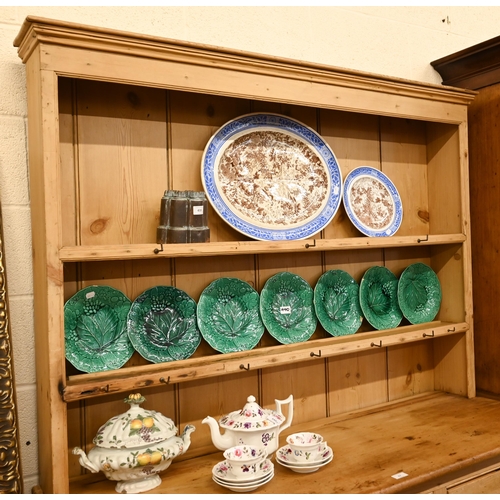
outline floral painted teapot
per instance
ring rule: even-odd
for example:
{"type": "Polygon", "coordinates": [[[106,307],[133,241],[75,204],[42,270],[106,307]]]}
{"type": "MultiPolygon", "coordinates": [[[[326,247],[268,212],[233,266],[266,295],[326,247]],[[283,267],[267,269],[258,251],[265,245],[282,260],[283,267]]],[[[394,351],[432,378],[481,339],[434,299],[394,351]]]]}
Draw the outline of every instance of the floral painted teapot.
{"type": "Polygon", "coordinates": [[[146,410],[139,406],[146,399],[140,394],[132,394],[123,400],[131,406],[127,412],[112,418],[100,427],[93,441],[95,445],[87,455],[82,449],[77,447],[73,449],[73,454],[80,456],[79,461],[82,466],[95,473],[102,471],[108,479],[118,481],[116,491],[122,493],[138,493],[152,489],[162,483],[158,473],[168,468],[175,457],[186,452],[190,445],[190,435],[196,428],[188,424],[180,437],[176,437],[177,429],[172,420],[158,412],[146,410]]]}
{"type": "Polygon", "coordinates": [[[249,396],[246,404],[242,410],[235,411],[221,418],[218,423],[213,417],[208,416],[201,422],[209,425],[213,443],[219,450],[225,450],[233,446],[243,444],[262,447],[266,450],[268,457],[279,448],[279,433],[289,427],[293,417],[293,396],[291,395],[285,400],[275,400],[277,410],[263,409],[257,404],[254,396],[249,396]],[[289,405],[287,419],[281,411],[281,407],[284,403],[289,405]],[[220,433],[219,426],[224,429],[224,434],[220,433]]]}

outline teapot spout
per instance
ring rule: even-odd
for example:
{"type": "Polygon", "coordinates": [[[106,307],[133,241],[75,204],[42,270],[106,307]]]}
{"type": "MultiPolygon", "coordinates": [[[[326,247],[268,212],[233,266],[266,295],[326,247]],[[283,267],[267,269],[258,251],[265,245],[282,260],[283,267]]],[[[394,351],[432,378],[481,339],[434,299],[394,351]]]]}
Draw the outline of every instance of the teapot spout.
{"type": "Polygon", "coordinates": [[[218,423],[213,417],[208,416],[202,420],[202,424],[208,424],[211,434],[211,438],[214,446],[220,450],[225,450],[233,446],[234,444],[232,437],[228,434],[221,434],[218,423]]]}
{"type": "Polygon", "coordinates": [[[87,457],[87,456],[84,451],[80,448],[76,447],[72,450],[72,454],[79,455],[79,461],[80,465],[88,469],[92,472],[95,473],[99,472],[100,469],[93,464],[87,457]]]}
{"type": "Polygon", "coordinates": [[[183,432],[181,436],[184,446],[184,451],[187,451],[191,443],[191,433],[195,431],[195,426],[191,425],[186,425],[183,432]]]}

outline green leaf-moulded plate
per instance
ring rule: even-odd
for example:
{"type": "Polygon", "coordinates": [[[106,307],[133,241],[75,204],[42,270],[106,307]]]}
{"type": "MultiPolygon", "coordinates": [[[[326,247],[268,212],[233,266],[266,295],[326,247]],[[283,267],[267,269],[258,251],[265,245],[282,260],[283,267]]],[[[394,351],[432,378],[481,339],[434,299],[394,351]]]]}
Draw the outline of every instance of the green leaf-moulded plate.
{"type": "Polygon", "coordinates": [[[112,287],[93,285],[80,290],[64,304],[65,349],[66,359],[78,370],[89,373],[117,369],[122,367],[133,355],[134,349],[127,335],[126,322],[131,305],[130,299],[120,291],[112,287]]]}
{"type": "Polygon", "coordinates": [[[259,294],[250,284],[237,278],[225,277],[214,281],[204,289],[200,296],[197,307],[198,325],[203,337],[212,348],[222,353],[238,352],[252,349],[258,344],[264,332],[264,326],[259,311],[259,294]]]}
{"type": "Polygon", "coordinates": [[[187,359],[192,356],[201,342],[201,335],[197,325],[196,314],[196,302],[185,292],[175,287],[169,286],[156,286],[145,291],[135,299],[131,306],[127,321],[127,330],[131,343],[139,354],[147,360],[156,363],[187,359]]]}
{"type": "Polygon", "coordinates": [[[317,320],[314,310],[313,300],[314,292],[308,282],[298,275],[288,272],[280,272],[268,279],[261,292],[260,307],[261,315],[265,326],[271,335],[282,344],[287,344],[303,342],[309,339],[316,330],[317,320]]]}
{"type": "Polygon", "coordinates": [[[435,272],[428,265],[421,263],[416,263],[407,267],[400,276],[398,287],[398,302],[404,316],[411,324],[418,324],[428,322],[434,320],[440,308],[442,297],[442,292],[439,280],[435,272]]]}
{"type": "Polygon", "coordinates": [[[320,277],[314,289],[314,304],[316,315],[324,329],[333,336],[340,336],[354,334],[358,330],[362,323],[363,315],[360,305],[359,296],[359,286],[349,273],[342,270],[329,270],[320,277]]]}
{"type": "Polygon", "coordinates": [[[389,329],[397,327],[401,322],[403,315],[398,303],[398,279],[388,268],[380,266],[375,266],[368,269],[365,273],[360,284],[360,304],[364,315],[368,322],[377,330],[389,329]]]}

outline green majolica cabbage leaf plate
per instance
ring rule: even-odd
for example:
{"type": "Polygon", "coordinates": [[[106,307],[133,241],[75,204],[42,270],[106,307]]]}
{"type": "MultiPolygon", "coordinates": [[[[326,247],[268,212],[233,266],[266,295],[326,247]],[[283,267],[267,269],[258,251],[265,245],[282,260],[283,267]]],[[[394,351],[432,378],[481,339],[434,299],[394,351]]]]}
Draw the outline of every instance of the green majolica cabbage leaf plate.
{"type": "Polygon", "coordinates": [[[377,330],[389,329],[397,327],[400,323],[403,317],[398,301],[398,279],[388,268],[380,266],[375,266],[368,269],[365,273],[360,284],[360,304],[364,315],[368,322],[377,330]]]}
{"type": "Polygon", "coordinates": [[[362,323],[363,315],[360,305],[359,296],[359,286],[349,273],[339,269],[326,271],[319,279],[314,289],[314,304],[316,315],[324,329],[333,336],[340,336],[354,334],[358,330],[362,323]]]}
{"type": "Polygon", "coordinates": [[[416,263],[407,267],[400,276],[398,287],[398,302],[404,316],[413,324],[418,324],[434,320],[440,308],[442,297],[442,293],[439,280],[435,272],[428,266],[422,263],[416,263]]]}
{"type": "Polygon", "coordinates": [[[271,335],[282,344],[288,344],[302,342],[308,340],[316,330],[317,318],[314,311],[313,298],[314,293],[309,283],[299,276],[289,272],[281,272],[268,279],[261,292],[260,305],[261,316],[265,326],[271,335]]]}
{"type": "Polygon", "coordinates": [[[212,348],[222,353],[238,352],[252,349],[258,344],[264,332],[264,328],[259,311],[259,294],[250,284],[237,278],[225,277],[214,281],[204,289],[199,298],[197,309],[198,326],[203,337],[212,348]]]}
{"type": "Polygon", "coordinates": [[[191,357],[201,342],[201,335],[197,325],[196,316],[196,302],[185,292],[175,287],[169,286],[156,286],[145,291],[133,301],[127,320],[127,330],[129,338],[137,352],[144,358],[154,363],[166,362],[186,359],[191,357]]]}
{"type": "Polygon", "coordinates": [[[65,348],[66,359],[78,370],[89,373],[117,369],[123,366],[133,355],[134,349],[127,335],[126,324],[127,316],[131,306],[131,300],[120,291],[112,287],[95,285],[87,287],[79,291],[66,302],[64,308],[65,348]]]}

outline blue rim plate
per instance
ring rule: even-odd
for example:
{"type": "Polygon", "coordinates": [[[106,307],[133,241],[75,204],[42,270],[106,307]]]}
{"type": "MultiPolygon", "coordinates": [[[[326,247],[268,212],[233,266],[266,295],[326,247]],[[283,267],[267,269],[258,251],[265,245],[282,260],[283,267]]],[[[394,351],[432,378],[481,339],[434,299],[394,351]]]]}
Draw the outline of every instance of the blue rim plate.
{"type": "Polygon", "coordinates": [[[65,349],[66,359],[78,370],[88,373],[111,370],[121,368],[133,355],[134,349],[127,335],[126,322],[131,305],[130,299],[120,291],[112,287],[93,285],[80,290],[67,301],[64,306],[65,349]]]}
{"type": "Polygon", "coordinates": [[[187,359],[192,356],[201,342],[201,334],[197,326],[196,313],[196,302],[185,292],[175,287],[169,286],[157,286],[146,290],[133,301],[127,319],[127,332],[130,340],[136,351],[146,360],[156,363],[187,359]]]}
{"type": "Polygon", "coordinates": [[[317,318],[314,312],[313,298],[314,292],[308,282],[298,275],[288,272],[282,272],[276,274],[267,280],[261,292],[260,301],[260,309],[263,322],[270,335],[283,344],[297,343],[306,341],[314,334],[317,324],[317,318]]]}
{"type": "Polygon", "coordinates": [[[394,235],[400,227],[403,216],[403,208],[400,196],[394,184],[384,173],[372,167],[362,166],[351,171],[344,180],[343,200],[347,215],[353,224],[361,233],[371,237],[386,237],[394,235]]]}
{"type": "Polygon", "coordinates": [[[201,165],[203,185],[209,201],[220,217],[236,230],[256,240],[298,240],[307,238],[321,231],[334,218],[342,199],[342,177],[338,163],[333,152],[326,142],[311,128],[295,120],[278,114],[252,113],[227,122],[214,134],[205,147],[201,165]]]}

